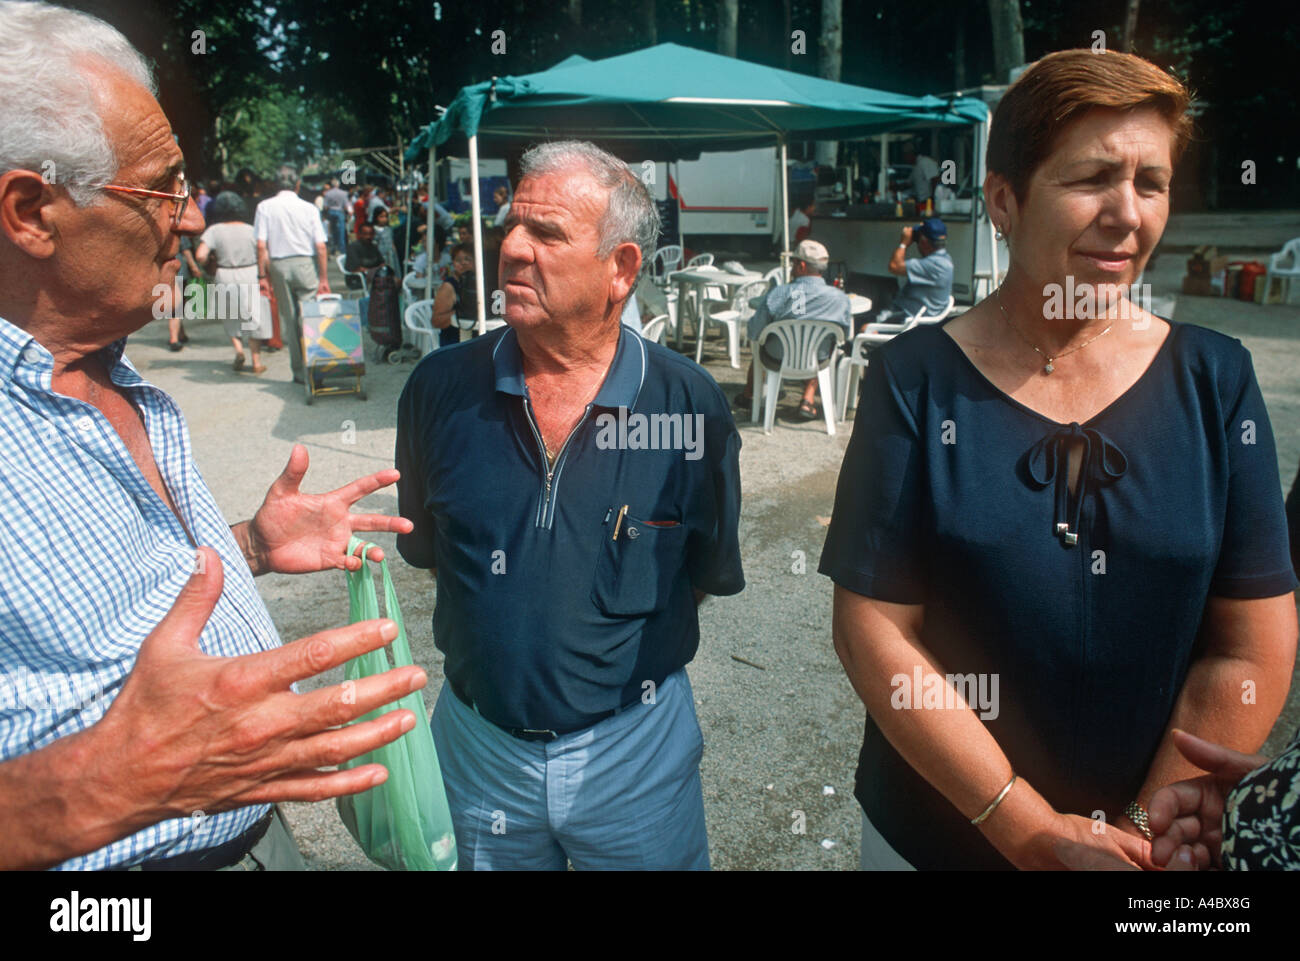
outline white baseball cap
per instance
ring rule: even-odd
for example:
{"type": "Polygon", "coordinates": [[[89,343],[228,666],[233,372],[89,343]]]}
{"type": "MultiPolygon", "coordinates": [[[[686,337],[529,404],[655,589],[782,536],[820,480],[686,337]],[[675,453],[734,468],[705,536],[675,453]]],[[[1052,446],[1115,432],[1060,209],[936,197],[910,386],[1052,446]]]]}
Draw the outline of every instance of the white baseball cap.
{"type": "Polygon", "coordinates": [[[793,254],[794,259],[802,261],[820,269],[825,269],[829,262],[829,253],[826,247],[819,242],[811,239],[805,239],[797,245],[793,254]]]}

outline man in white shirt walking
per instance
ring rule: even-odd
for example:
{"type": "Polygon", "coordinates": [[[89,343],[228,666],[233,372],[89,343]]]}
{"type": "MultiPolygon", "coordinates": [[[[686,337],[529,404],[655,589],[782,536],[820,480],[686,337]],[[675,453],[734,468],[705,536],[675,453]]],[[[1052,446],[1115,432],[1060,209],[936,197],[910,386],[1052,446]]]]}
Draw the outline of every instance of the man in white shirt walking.
{"type": "Polygon", "coordinates": [[[297,168],[285,163],[277,172],[278,195],[260,202],[255,212],[254,226],[257,243],[259,276],[265,295],[273,285],[281,320],[284,339],[288,341],[293,378],[296,383],[304,383],[305,376],[301,335],[300,299],[315,294],[329,294],[326,239],[319,212],[314,205],[297,196],[300,179],[297,168]]]}

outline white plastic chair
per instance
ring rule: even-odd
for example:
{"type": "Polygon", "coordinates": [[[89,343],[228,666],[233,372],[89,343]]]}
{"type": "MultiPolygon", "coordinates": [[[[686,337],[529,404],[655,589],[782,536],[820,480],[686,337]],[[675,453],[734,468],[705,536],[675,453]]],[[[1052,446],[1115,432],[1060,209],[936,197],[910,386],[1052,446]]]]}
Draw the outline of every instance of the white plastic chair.
{"type": "Polygon", "coordinates": [[[1291,289],[1291,280],[1300,278],[1300,237],[1286,242],[1281,251],[1270,255],[1265,280],[1265,295],[1271,292],[1272,279],[1277,276],[1282,282],[1282,304],[1289,304],[1291,289]],[[1285,265],[1289,259],[1290,266],[1285,265]]]}
{"type": "Polygon", "coordinates": [[[669,320],[668,314],[662,314],[653,318],[644,325],[641,331],[641,336],[647,341],[657,343],[662,343],[666,327],[669,320]]]}
{"type": "Polygon", "coordinates": [[[950,315],[955,305],[955,298],[950,295],[945,307],[939,313],[932,315],[926,315],[924,308],[916,314],[914,318],[909,318],[920,324],[924,324],[931,325],[940,323],[950,315]]]}
{"type": "Polygon", "coordinates": [[[835,417],[834,368],[839,347],[844,337],[844,327],[835,321],[800,319],[787,319],[766,325],[755,344],[753,354],[754,376],[754,395],[752,423],[759,423],[760,397],[764,416],[764,433],[772,433],[781,380],[794,379],[803,382],[816,375],[818,381],[828,435],[835,435],[835,417]],[[762,345],[774,337],[782,346],[782,361],[779,371],[768,368],[762,358],[762,345]],[[832,348],[829,356],[823,361],[819,359],[819,349],[829,340],[832,348]],[[761,375],[763,379],[762,395],[758,389],[761,375]]]}
{"type": "Polygon", "coordinates": [[[868,354],[871,348],[887,343],[899,334],[917,325],[924,311],[907,318],[900,324],[880,323],[869,323],[851,342],[849,353],[839,360],[836,371],[837,394],[839,398],[839,422],[845,422],[851,401],[856,408],[856,397],[859,381],[863,371],[868,365],[868,354]]]}
{"type": "Polygon", "coordinates": [[[438,348],[438,333],[432,328],[433,299],[422,299],[413,302],[405,309],[403,323],[409,341],[419,349],[421,358],[438,348]]]}
{"type": "Polygon", "coordinates": [[[675,333],[678,328],[678,292],[676,286],[671,285],[665,289],[665,299],[667,323],[667,330],[675,333]]]}
{"type": "MultiPolygon", "coordinates": [[[[725,288],[721,285],[704,285],[693,281],[686,285],[685,296],[679,300],[676,295],[678,287],[674,282],[667,289],[672,292],[671,302],[669,306],[670,317],[676,340],[676,346],[680,351],[685,322],[689,317],[698,333],[701,322],[699,317],[703,302],[708,301],[719,303],[726,302],[725,288]]],[[[686,267],[685,269],[722,273],[721,269],[712,265],[712,254],[704,254],[692,259],[692,264],[701,258],[708,258],[709,262],[686,267]]]]}
{"type": "Polygon", "coordinates": [[[682,261],[683,253],[681,246],[673,244],[660,247],[652,257],[650,264],[650,271],[652,282],[661,287],[667,285],[667,274],[680,267],[682,261]]]}
{"type": "Polygon", "coordinates": [[[886,343],[898,334],[918,325],[931,325],[941,323],[951,314],[955,306],[955,299],[951,294],[944,308],[935,315],[927,315],[924,308],[899,323],[870,323],[854,338],[848,355],[842,358],[837,368],[836,377],[840,401],[839,420],[844,423],[850,406],[856,406],[857,389],[862,370],[867,366],[869,349],[886,343]]]}
{"type": "Polygon", "coordinates": [[[764,282],[770,287],[781,285],[785,283],[784,270],[780,265],[768,271],[764,275],[764,282]]]}
{"type": "Polygon", "coordinates": [[[346,254],[340,254],[336,256],[336,262],[339,269],[343,274],[345,278],[352,276],[358,277],[362,284],[363,296],[368,297],[369,295],[368,280],[365,272],[359,272],[349,271],[345,269],[346,254]]]}
{"type": "MultiPolygon", "coordinates": [[[[729,299],[726,288],[722,285],[707,284],[693,288],[693,293],[702,290],[702,295],[696,294],[698,301],[696,305],[700,310],[707,309],[703,307],[703,302],[726,303],[729,299]]],[[[687,263],[687,269],[696,269],[721,272],[722,268],[715,266],[713,253],[703,253],[695,256],[687,263]]]]}
{"type": "Polygon", "coordinates": [[[740,369],[739,351],[741,328],[753,313],[755,309],[749,306],[749,300],[762,294],[768,289],[765,282],[756,282],[742,285],[735,289],[728,309],[715,312],[710,311],[706,304],[701,315],[697,333],[696,363],[700,363],[702,355],[702,345],[710,324],[717,324],[726,327],[730,365],[733,369],[740,369]]]}

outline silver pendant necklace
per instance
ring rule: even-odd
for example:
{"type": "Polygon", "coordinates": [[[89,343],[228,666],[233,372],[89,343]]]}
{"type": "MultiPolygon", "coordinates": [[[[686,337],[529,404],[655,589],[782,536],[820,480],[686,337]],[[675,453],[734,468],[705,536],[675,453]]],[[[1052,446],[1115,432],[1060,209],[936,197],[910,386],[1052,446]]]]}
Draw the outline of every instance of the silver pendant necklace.
{"type": "Polygon", "coordinates": [[[1000,287],[995,290],[995,295],[1000,310],[1007,323],[1020,338],[1038,354],[1046,360],[1042,372],[1048,376],[1055,370],[1054,361],[1086,347],[1096,340],[1105,335],[1114,326],[1113,322],[1102,331],[1084,343],[1054,356],[1049,356],[1030,341],[1024,335],[1011,320],[1000,299],[1000,287]]]}

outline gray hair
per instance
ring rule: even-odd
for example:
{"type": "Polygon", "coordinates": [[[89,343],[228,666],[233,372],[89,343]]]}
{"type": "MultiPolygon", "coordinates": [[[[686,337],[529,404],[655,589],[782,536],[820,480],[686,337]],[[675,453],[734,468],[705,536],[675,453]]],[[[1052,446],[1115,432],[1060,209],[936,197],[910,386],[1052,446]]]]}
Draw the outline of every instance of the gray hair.
{"type": "Polygon", "coordinates": [[[279,190],[296,190],[300,182],[300,178],[298,170],[293,164],[283,163],[278,167],[276,177],[276,183],[279,190]]]}
{"type": "Polygon", "coordinates": [[[86,74],[86,60],[97,60],[124,73],[156,96],[156,87],[149,64],[114,27],[88,14],[43,3],[0,0],[0,174],[17,169],[33,170],[64,186],[77,206],[87,206],[100,198],[94,186],[112,180],[121,163],[106,135],[94,97],[96,81],[86,74]]]}
{"type": "Polygon", "coordinates": [[[598,256],[607,258],[618,244],[632,242],[640,248],[643,265],[649,264],[660,229],[660,220],[657,208],[647,188],[626,163],[589,142],[577,141],[556,141],[531,147],[520,159],[523,177],[539,176],[564,170],[576,165],[582,165],[600,185],[610,191],[607,208],[598,226],[600,238],[598,256]]]}

